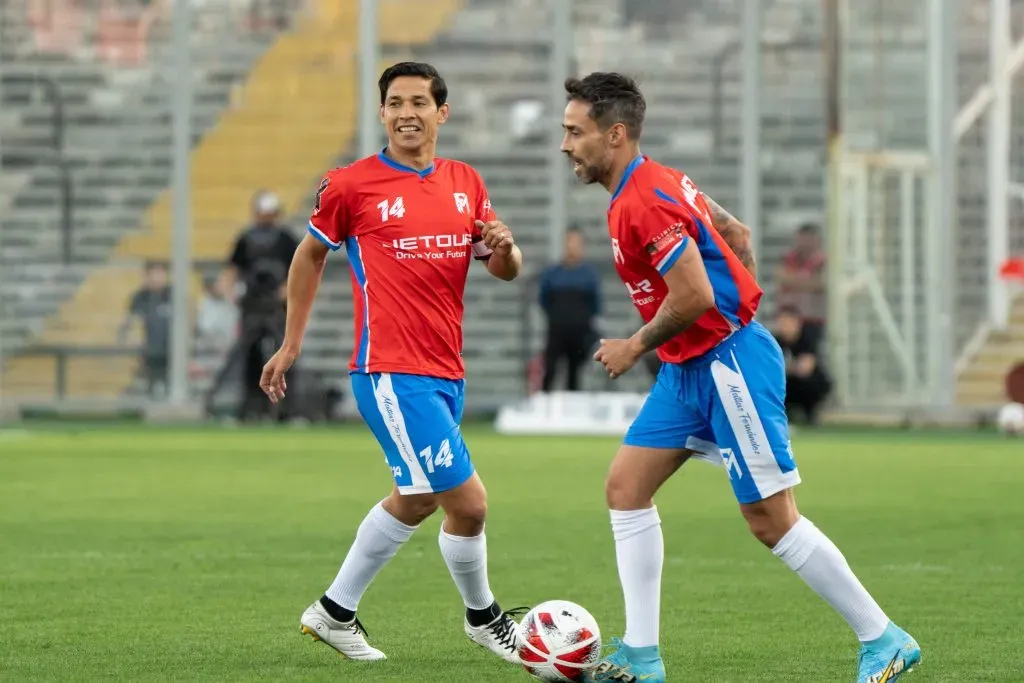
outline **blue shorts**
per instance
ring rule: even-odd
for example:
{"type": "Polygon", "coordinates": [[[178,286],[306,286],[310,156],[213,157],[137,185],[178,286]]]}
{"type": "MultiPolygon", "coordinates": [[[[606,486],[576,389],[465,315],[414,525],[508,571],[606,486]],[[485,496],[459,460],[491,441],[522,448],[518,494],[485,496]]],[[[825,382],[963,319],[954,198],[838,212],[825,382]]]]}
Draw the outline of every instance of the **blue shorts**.
{"type": "Polygon", "coordinates": [[[383,373],[352,373],[351,388],[359,411],[383,450],[400,494],[417,494],[442,492],[459,486],[472,476],[474,469],[459,427],[464,407],[464,380],[450,380],[416,375],[383,373]]]}
{"type": "Polygon", "coordinates": [[[686,448],[696,451],[699,457],[725,467],[735,494],[740,503],[753,503],[796,485],[800,479],[791,447],[785,403],[785,369],[782,351],[770,332],[757,322],[752,322],[732,335],[703,356],[678,364],[663,364],[655,384],[624,439],[626,445],[656,448],[686,448]]]}

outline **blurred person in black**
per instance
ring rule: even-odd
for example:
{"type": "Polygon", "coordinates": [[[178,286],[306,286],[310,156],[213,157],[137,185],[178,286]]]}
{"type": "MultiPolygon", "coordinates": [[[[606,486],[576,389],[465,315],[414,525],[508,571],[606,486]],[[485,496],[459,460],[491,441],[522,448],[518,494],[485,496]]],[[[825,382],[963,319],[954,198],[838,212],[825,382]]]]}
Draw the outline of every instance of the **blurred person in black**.
{"type": "Polygon", "coordinates": [[[143,326],[143,344],[140,360],[140,373],[146,381],[148,395],[155,400],[165,398],[167,393],[171,322],[171,288],[167,263],[151,260],[144,265],[143,284],[133,295],[128,308],[127,314],[118,331],[118,341],[122,344],[126,343],[133,324],[137,321],[143,326]]]}
{"type": "MultiPolygon", "coordinates": [[[[299,240],[280,223],[281,205],[277,195],[268,191],[259,191],[253,199],[253,222],[237,239],[223,276],[222,292],[235,292],[240,282],[245,288],[238,303],[240,316],[239,341],[214,384],[214,394],[235,362],[242,362],[243,393],[237,416],[242,421],[265,414],[270,409],[259,386],[263,366],[283,340],[286,309],[286,285],[288,270],[299,240]]],[[[281,406],[280,419],[292,418],[294,401],[285,401],[281,406]]],[[[294,369],[286,379],[291,387],[295,386],[294,369]]]]}
{"type": "Polygon", "coordinates": [[[583,262],[585,244],[582,232],[577,228],[571,228],[567,231],[563,258],[561,262],[548,268],[541,277],[539,299],[547,320],[547,337],[544,363],[543,392],[551,392],[559,363],[564,360],[567,368],[567,390],[579,391],[579,369],[587,359],[588,353],[595,340],[594,320],[600,312],[601,302],[600,276],[592,266],[583,262]]]}
{"type": "Polygon", "coordinates": [[[783,351],[786,364],[786,408],[791,417],[795,409],[802,411],[808,424],[817,424],[820,407],[831,391],[831,380],[823,362],[821,350],[823,331],[821,326],[805,324],[800,310],[792,305],[783,305],[777,310],[774,328],[774,334],[783,351]]]}

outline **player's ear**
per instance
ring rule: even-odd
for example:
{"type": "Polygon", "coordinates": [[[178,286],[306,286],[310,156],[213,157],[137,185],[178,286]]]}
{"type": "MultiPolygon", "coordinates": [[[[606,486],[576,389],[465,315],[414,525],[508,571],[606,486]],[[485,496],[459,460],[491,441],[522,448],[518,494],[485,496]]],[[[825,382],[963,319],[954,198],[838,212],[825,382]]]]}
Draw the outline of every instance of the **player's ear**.
{"type": "Polygon", "coordinates": [[[609,144],[613,147],[617,147],[624,143],[625,143],[627,137],[625,125],[621,123],[616,123],[609,128],[609,144]]]}
{"type": "Polygon", "coordinates": [[[438,125],[444,124],[448,120],[450,113],[450,108],[448,103],[445,103],[438,108],[438,125]]]}

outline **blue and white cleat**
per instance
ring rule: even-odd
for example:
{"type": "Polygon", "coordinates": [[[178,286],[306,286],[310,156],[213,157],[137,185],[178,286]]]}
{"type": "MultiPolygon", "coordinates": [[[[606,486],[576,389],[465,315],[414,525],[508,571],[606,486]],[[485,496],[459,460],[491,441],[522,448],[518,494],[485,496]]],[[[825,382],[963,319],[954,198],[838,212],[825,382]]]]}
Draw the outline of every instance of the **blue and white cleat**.
{"type": "Polygon", "coordinates": [[[862,644],[859,657],[858,683],[889,683],[896,680],[903,674],[911,671],[913,666],[921,661],[921,651],[919,645],[909,634],[890,622],[882,636],[875,640],[862,644]]]}
{"type": "Polygon", "coordinates": [[[582,683],[665,683],[666,677],[665,668],[657,646],[635,648],[627,645],[614,637],[611,644],[617,649],[597,664],[595,668],[587,671],[581,679],[582,683]]]}

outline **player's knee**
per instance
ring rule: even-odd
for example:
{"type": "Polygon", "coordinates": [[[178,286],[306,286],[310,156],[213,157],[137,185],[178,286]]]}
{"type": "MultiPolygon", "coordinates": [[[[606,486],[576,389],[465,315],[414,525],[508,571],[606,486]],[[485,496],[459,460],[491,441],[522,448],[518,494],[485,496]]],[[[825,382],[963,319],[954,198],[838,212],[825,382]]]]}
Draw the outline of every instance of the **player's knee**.
{"type": "Polygon", "coordinates": [[[755,538],[767,547],[771,548],[775,546],[785,534],[788,529],[781,529],[771,517],[756,514],[746,513],[744,515],[747,521],[749,529],[755,538]]]}
{"type": "Polygon", "coordinates": [[[417,526],[432,515],[438,509],[439,503],[434,495],[428,494],[421,494],[404,496],[395,491],[384,501],[383,508],[400,522],[408,526],[417,526]]]}
{"type": "Polygon", "coordinates": [[[475,536],[480,534],[484,529],[487,513],[487,498],[486,491],[478,476],[473,476],[470,480],[452,490],[439,494],[438,498],[445,512],[445,528],[447,532],[461,536],[475,536]]]}
{"type": "Polygon", "coordinates": [[[605,490],[607,506],[611,510],[637,510],[650,507],[652,500],[650,492],[646,491],[638,478],[629,476],[621,470],[612,470],[606,479],[605,490]]]}
{"type": "Polygon", "coordinates": [[[763,544],[770,548],[774,547],[799,519],[799,515],[790,490],[786,490],[761,501],[741,506],[743,515],[752,534],[763,544]]]}
{"type": "Polygon", "coordinates": [[[485,497],[478,500],[460,502],[445,509],[445,520],[444,527],[447,532],[454,535],[470,537],[480,535],[484,530],[487,513],[487,505],[485,497]]]}

